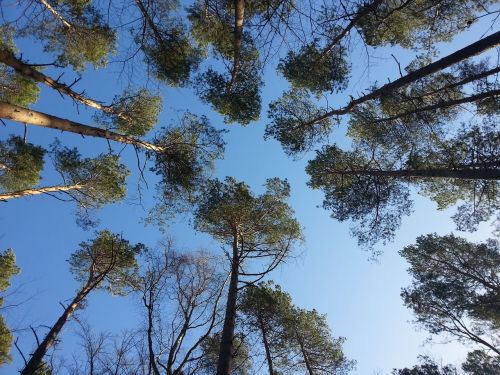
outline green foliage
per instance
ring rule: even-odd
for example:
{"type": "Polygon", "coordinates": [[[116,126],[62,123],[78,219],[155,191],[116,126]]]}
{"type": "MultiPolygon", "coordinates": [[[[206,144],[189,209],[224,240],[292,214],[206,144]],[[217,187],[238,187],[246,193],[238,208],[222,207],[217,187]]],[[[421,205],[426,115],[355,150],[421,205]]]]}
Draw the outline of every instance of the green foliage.
{"type": "MultiPolygon", "coordinates": [[[[216,334],[208,337],[202,342],[201,347],[202,354],[203,356],[200,362],[200,373],[208,375],[216,374],[219,351],[219,347],[221,339],[221,334],[216,334]]],[[[237,375],[246,375],[250,374],[252,363],[251,357],[249,353],[250,349],[247,343],[239,336],[235,336],[234,341],[235,352],[234,353],[232,374],[237,375]]]]}
{"type": "Polygon", "coordinates": [[[320,314],[315,310],[310,310],[296,309],[288,323],[289,334],[295,345],[293,349],[298,359],[294,366],[299,366],[309,372],[320,375],[335,374],[346,374],[355,366],[355,362],[347,359],[343,353],[342,348],[345,338],[333,338],[325,316],[320,314]]]}
{"type": "Polygon", "coordinates": [[[195,216],[195,228],[200,231],[209,233],[221,242],[232,245],[235,234],[244,239],[241,244],[242,251],[264,256],[278,256],[283,257],[290,250],[290,244],[302,238],[300,226],[293,216],[293,211],[286,201],[291,193],[288,181],[275,178],[267,180],[265,193],[259,196],[254,196],[247,185],[227,176],[224,182],[217,180],[210,180],[203,189],[195,216]]]}
{"type": "Polygon", "coordinates": [[[268,116],[272,122],[266,126],[265,135],[266,138],[272,137],[279,141],[287,154],[292,155],[308,151],[318,142],[325,140],[329,135],[331,128],[331,119],[327,118],[309,125],[310,121],[322,115],[324,112],[320,109],[309,99],[309,95],[306,90],[300,90],[296,89],[284,93],[282,97],[269,105],[268,116]]]}
{"type": "Polygon", "coordinates": [[[262,85],[258,66],[243,64],[240,68],[236,81],[232,83],[231,88],[229,86],[231,78],[210,69],[198,76],[196,80],[196,91],[203,101],[211,104],[215,110],[224,116],[224,121],[227,123],[237,122],[246,125],[259,119],[261,110],[261,104],[260,89],[262,85]]]}
{"type": "Polygon", "coordinates": [[[467,360],[462,364],[462,368],[466,374],[475,375],[494,375],[500,373],[500,356],[489,356],[486,352],[479,350],[475,350],[467,354],[467,360]]]}
{"type": "MultiPolygon", "coordinates": [[[[10,249],[0,253],[0,293],[4,292],[10,285],[10,279],[19,273],[20,269],[16,265],[16,260],[14,252],[10,249]]],[[[4,318],[0,315],[0,366],[12,360],[10,353],[10,348],[12,344],[13,338],[9,328],[6,324],[4,318]]],[[[3,305],[3,296],[0,296],[0,309],[3,305]]]]}
{"type": "MultiPolygon", "coordinates": [[[[404,3],[394,0],[386,0],[373,11],[369,13],[361,19],[358,25],[366,43],[372,46],[382,46],[388,44],[398,44],[405,48],[426,47],[438,42],[451,40],[453,36],[467,28],[477,20],[478,15],[494,2],[490,0],[472,0],[460,1],[448,0],[435,2],[431,0],[420,0],[404,3]]],[[[362,5],[359,11],[363,11],[363,7],[368,5],[362,5]]]]}
{"type": "Polygon", "coordinates": [[[172,86],[184,86],[188,83],[192,71],[196,70],[202,58],[201,51],[195,47],[181,24],[173,22],[173,20],[166,20],[167,24],[175,24],[168,29],[158,29],[161,39],[151,34],[146,40],[142,41],[146,60],[152,65],[154,73],[159,80],[163,81],[172,86]]]}
{"type": "Polygon", "coordinates": [[[409,272],[413,279],[412,285],[402,290],[402,295],[405,305],[413,311],[419,324],[426,328],[431,334],[447,333],[461,340],[469,340],[486,346],[490,349],[498,344],[498,331],[500,327],[500,248],[497,241],[491,240],[477,245],[452,235],[444,236],[430,235],[418,237],[416,245],[405,247],[400,253],[410,264],[409,272]],[[491,334],[494,339],[490,345],[486,338],[491,334]]]}
{"type": "MultiPolygon", "coordinates": [[[[6,65],[2,64],[0,66],[0,100],[21,106],[27,106],[36,102],[38,98],[39,90],[38,86],[34,81],[19,74],[6,65]]],[[[0,28],[0,48],[10,53],[15,54],[17,51],[13,41],[14,30],[3,24],[0,28]]]]}
{"type": "MultiPolygon", "coordinates": [[[[332,218],[341,221],[351,220],[353,224],[351,231],[357,238],[360,245],[370,248],[378,241],[386,241],[392,239],[396,230],[401,224],[401,218],[411,213],[412,206],[408,187],[403,183],[389,176],[380,175],[369,173],[384,169],[381,164],[371,167],[369,159],[362,149],[345,152],[335,146],[326,146],[316,152],[316,158],[308,162],[306,170],[310,177],[309,186],[314,189],[321,189],[324,193],[323,207],[331,213],[332,218]]],[[[382,158],[376,161],[385,160],[382,158]]]]}
{"type": "Polygon", "coordinates": [[[297,53],[289,51],[286,57],[281,60],[277,68],[280,73],[297,89],[307,89],[318,95],[326,91],[339,91],[346,88],[348,80],[349,66],[346,58],[345,49],[339,46],[335,46],[331,50],[327,52],[320,48],[317,41],[302,47],[297,53]]]}
{"type": "Polygon", "coordinates": [[[411,368],[395,369],[392,371],[392,375],[458,375],[457,369],[451,365],[441,366],[437,364],[434,360],[427,356],[419,356],[420,365],[416,365],[411,368]]]}
{"type": "Polygon", "coordinates": [[[76,280],[80,282],[84,285],[99,289],[106,290],[115,295],[124,295],[135,283],[138,270],[138,266],[136,256],[144,250],[144,245],[140,244],[132,245],[120,236],[107,230],[104,230],[97,233],[95,238],[89,241],[80,243],[79,248],[71,256],[69,260],[70,269],[76,280]]]}
{"type": "Polygon", "coordinates": [[[78,204],[82,209],[97,208],[105,204],[116,202],[124,198],[126,194],[126,188],[125,181],[129,171],[125,165],[119,163],[120,159],[118,155],[108,154],[101,155],[96,158],[82,158],[80,154],[76,148],[72,149],[62,147],[56,142],[52,148],[52,152],[55,168],[62,177],[65,185],[81,185],[76,189],[67,192],[78,204]]]}
{"type": "Polygon", "coordinates": [[[59,16],[58,18],[48,10],[32,23],[25,33],[34,35],[43,41],[45,51],[57,54],[57,63],[64,66],[70,65],[76,70],[83,70],[86,63],[91,63],[96,69],[107,65],[109,54],[114,52],[116,40],[115,32],[104,21],[103,15],[88,1],[65,1],[51,4],[59,16]]]}
{"type": "Polygon", "coordinates": [[[0,188],[5,191],[16,191],[30,188],[38,184],[44,163],[43,158],[46,151],[42,148],[29,143],[25,143],[21,137],[15,136],[10,136],[6,141],[0,141],[0,188]]]}
{"type": "Polygon", "coordinates": [[[163,128],[156,136],[155,144],[166,147],[165,152],[155,154],[155,166],[151,169],[162,178],[158,186],[158,192],[161,202],[153,211],[154,220],[161,223],[179,209],[186,203],[193,203],[200,188],[205,185],[205,182],[213,168],[215,160],[223,156],[225,143],[221,136],[225,131],[218,130],[209,124],[208,118],[204,116],[199,117],[187,111],[182,118],[179,125],[163,128]]]}
{"type": "Polygon", "coordinates": [[[120,131],[121,133],[133,136],[142,136],[148,133],[156,124],[162,108],[162,100],[160,96],[152,95],[145,88],[135,92],[127,90],[121,95],[114,98],[112,106],[113,111],[123,116],[112,116],[112,127],[120,131]]]}

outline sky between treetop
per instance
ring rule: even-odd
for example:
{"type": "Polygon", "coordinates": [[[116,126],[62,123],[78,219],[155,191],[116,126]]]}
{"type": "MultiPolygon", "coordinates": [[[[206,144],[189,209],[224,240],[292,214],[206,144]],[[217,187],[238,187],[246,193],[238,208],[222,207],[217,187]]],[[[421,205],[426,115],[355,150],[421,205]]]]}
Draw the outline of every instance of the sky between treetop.
{"type": "MultiPolygon", "coordinates": [[[[198,115],[206,115],[217,128],[230,130],[225,136],[227,144],[224,160],[217,161],[214,177],[232,176],[249,184],[256,193],[261,192],[265,179],[273,177],[287,178],[291,185],[291,204],[304,230],[306,241],[302,251],[272,274],[271,278],[290,294],[298,306],[326,313],[334,336],[346,336],[345,352],[348,358],[357,360],[356,374],[389,373],[391,369],[415,364],[417,354],[430,354],[446,363],[460,364],[468,349],[456,343],[425,345],[426,332],[417,332],[410,322],[412,315],[403,306],[399,294],[401,288],[409,284],[406,265],[396,251],[413,242],[418,235],[430,233],[447,234],[455,230],[450,216],[453,209],[437,212],[435,203],[415,196],[414,213],[404,220],[394,242],[376,247],[384,253],[374,262],[368,260],[369,254],[359,249],[355,239],[350,237],[348,223],[335,222],[321,206],[322,193],[306,187],[305,163],[314,155],[309,153],[296,160],[287,157],[276,140],[263,140],[267,104],[280,96],[287,87],[286,81],[275,72],[272,64],[265,70],[262,118],[246,127],[224,124],[222,118],[197,98],[191,89],[159,87],[164,103],[159,125],[165,125],[180,117],[180,111],[187,109],[198,115]]],[[[61,312],[60,302],[72,297],[77,286],[69,272],[66,260],[79,243],[92,237],[92,232],[85,232],[74,223],[74,205],[44,195],[2,203],[0,214],[0,249],[13,248],[22,274],[14,278],[11,290],[20,291],[5,304],[23,302],[19,306],[7,310],[7,318],[22,348],[28,351],[34,341],[31,333],[15,329],[29,325],[52,324],[61,312]]],[[[142,203],[137,190],[138,172],[133,151],[129,146],[123,154],[132,170],[128,183],[128,196],[123,202],[106,206],[97,213],[100,220],[99,229],[108,229],[123,234],[128,240],[154,246],[167,234],[175,238],[177,245],[186,250],[194,250],[200,247],[217,252],[220,246],[208,236],[194,231],[188,217],[181,218],[162,233],[154,226],[145,226],[141,220],[146,214],[144,208],[152,205],[154,182],[142,187],[142,203]]],[[[349,90],[329,97],[330,104],[343,104],[350,93],[354,96],[375,81],[382,83],[399,76],[398,67],[391,52],[404,67],[414,55],[396,47],[372,49],[369,70],[365,70],[366,56],[362,47],[350,52],[352,69],[349,90]]],[[[78,313],[99,330],[115,332],[138,325],[141,316],[139,306],[129,298],[113,297],[98,291],[89,298],[86,309],[78,313]]],[[[93,71],[90,67],[79,84],[89,96],[105,101],[112,99],[116,87],[125,84],[118,64],[111,64],[105,69],[93,71]]],[[[91,123],[91,112],[82,107],[76,108],[69,99],[64,99],[48,88],[42,87],[41,100],[32,108],[84,123],[91,123]]],[[[64,134],[29,126],[28,141],[47,147],[56,137],[63,139],[66,145],[76,147],[87,157],[106,147],[104,140],[87,142],[75,134],[64,134]]],[[[489,23],[479,22],[464,34],[456,37],[452,43],[440,44],[438,48],[442,56],[479,39],[488,29],[489,23]]],[[[24,58],[34,62],[47,62],[40,46],[21,40],[18,44],[24,58]]],[[[64,329],[62,351],[72,354],[77,339],[74,334],[75,324],[64,329]]],[[[473,234],[457,233],[476,242],[491,236],[491,224],[484,224],[473,234]]],[[[344,136],[345,119],[331,134],[330,140],[348,148],[349,142],[344,136]]],[[[8,125],[0,128],[0,139],[6,139],[10,133],[22,135],[22,127],[8,125]]],[[[21,365],[19,355],[14,351],[16,361],[0,369],[1,374],[14,373],[21,365]]],[[[43,177],[46,184],[55,179],[54,172],[47,168],[43,177]]],[[[56,70],[46,68],[45,72],[57,76],[56,70]]],[[[121,146],[112,145],[115,150],[120,150],[121,146]]],[[[147,77],[134,77],[138,81],[147,77]]],[[[67,82],[73,77],[65,76],[67,82]]]]}

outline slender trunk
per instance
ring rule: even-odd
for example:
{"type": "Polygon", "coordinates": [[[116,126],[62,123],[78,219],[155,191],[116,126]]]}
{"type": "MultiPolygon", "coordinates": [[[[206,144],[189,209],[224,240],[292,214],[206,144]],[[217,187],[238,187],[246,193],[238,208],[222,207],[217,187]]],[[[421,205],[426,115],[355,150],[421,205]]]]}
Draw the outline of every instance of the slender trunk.
{"type": "Polygon", "coordinates": [[[12,192],[0,193],[0,201],[4,201],[16,198],[51,193],[64,192],[83,188],[86,185],[82,184],[75,184],[73,185],[67,185],[51,186],[39,188],[28,189],[12,192]]]}
{"type": "Polygon", "coordinates": [[[125,120],[130,120],[130,117],[122,113],[116,111],[110,106],[103,105],[98,102],[76,92],[72,90],[70,86],[59,82],[37,70],[30,65],[25,63],[21,60],[16,58],[8,49],[0,49],[0,61],[14,69],[17,73],[30,78],[47,86],[57,91],[62,94],[66,95],[79,102],[89,107],[108,113],[115,115],[125,120]]]}
{"type": "Polygon", "coordinates": [[[232,373],[234,350],[234,335],[236,312],[237,293],[238,289],[239,269],[239,265],[238,235],[235,233],[233,243],[233,252],[231,268],[231,274],[224,322],[220,346],[217,370],[217,375],[229,375],[232,373]]]}
{"type": "Polygon", "coordinates": [[[65,27],[69,29],[73,28],[73,27],[69,22],[65,20],[63,16],[56,10],[45,0],[40,0],[40,1],[45,7],[48,10],[58,19],[63,23],[65,27]]]}
{"type": "Polygon", "coordinates": [[[143,301],[146,308],[147,308],[148,314],[147,338],[148,349],[149,367],[153,372],[154,375],[160,375],[160,373],[156,361],[153,346],[153,337],[152,339],[153,333],[153,300],[151,292],[149,298],[149,303],[146,303],[146,298],[144,297],[143,301]]]}
{"type": "Polygon", "coordinates": [[[500,169],[470,169],[432,168],[434,169],[410,170],[403,169],[399,170],[359,170],[327,171],[328,174],[349,175],[367,175],[381,177],[406,178],[447,178],[454,179],[477,180],[500,180],[500,169]]]}
{"type": "Polygon", "coordinates": [[[392,116],[390,117],[380,118],[370,122],[373,123],[378,123],[396,120],[403,117],[424,112],[434,111],[440,109],[448,108],[454,106],[474,102],[488,98],[500,96],[500,89],[480,93],[459,99],[446,101],[442,101],[431,105],[421,107],[392,116]]]}
{"type": "Polygon", "coordinates": [[[409,73],[408,74],[373,91],[356,99],[351,100],[345,107],[337,109],[327,112],[320,116],[312,120],[297,126],[298,127],[307,127],[330,117],[337,115],[344,115],[348,113],[355,107],[370,100],[373,100],[415,81],[432,74],[445,69],[459,62],[479,54],[489,49],[494,48],[500,44],[500,31],[486,37],[432,63],[409,73]]]}
{"type": "Polygon", "coordinates": [[[296,337],[300,347],[301,352],[303,356],[306,367],[307,370],[309,375],[314,375],[314,373],[313,369],[309,360],[309,358],[305,349],[303,340],[302,339],[298,333],[297,331],[296,333],[296,337]]]}
{"type": "Polygon", "coordinates": [[[155,152],[165,152],[166,148],[131,137],[103,129],[90,126],[36,111],[25,108],[8,103],[0,101],[0,118],[11,120],[17,122],[55,129],[62,131],[66,131],[86,136],[96,137],[106,139],[117,142],[131,145],[155,152]]]}
{"type": "Polygon", "coordinates": [[[243,28],[245,5],[245,0],[234,0],[235,14],[234,38],[233,45],[234,50],[233,55],[233,68],[231,74],[231,79],[228,85],[228,91],[231,91],[236,79],[241,66],[241,48],[243,36],[243,28]]]}
{"type": "Polygon", "coordinates": [[[37,369],[41,366],[43,359],[47,352],[54,344],[60,332],[65,324],[70,318],[78,307],[90,292],[96,284],[87,283],[85,287],[81,289],[56,322],[44,339],[33,353],[30,359],[23,370],[21,371],[21,375],[34,375],[37,369]]]}
{"type": "Polygon", "coordinates": [[[274,375],[273,362],[267,336],[267,333],[263,320],[261,316],[258,317],[259,326],[262,336],[264,346],[266,355],[266,358],[270,375],[274,375]]]}

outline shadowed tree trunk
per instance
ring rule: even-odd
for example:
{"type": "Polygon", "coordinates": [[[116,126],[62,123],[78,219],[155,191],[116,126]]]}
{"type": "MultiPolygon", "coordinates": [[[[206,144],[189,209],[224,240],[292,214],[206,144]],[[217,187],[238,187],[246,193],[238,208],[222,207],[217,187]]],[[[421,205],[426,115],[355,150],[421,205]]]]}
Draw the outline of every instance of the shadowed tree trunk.
{"type": "Polygon", "coordinates": [[[274,375],[273,362],[267,336],[267,332],[264,321],[263,320],[261,316],[258,317],[259,326],[262,336],[264,346],[266,355],[266,358],[270,375],[274,375]]]}
{"type": "Polygon", "coordinates": [[[237,79],[237,76],[241,66],[241,48],[243,36],[243,27],[245,7],[245,0],[234,0],[235,12],[234,40],[233,67],[231,74],[231,79],[228,85],[228,91],[231,91],[234,84],[237,79]]]}
{"type": "Polygon", "coordinates": [[[97,284],[95,283],[87,283],[84,288],[81,289],[73,300],[66,308],[63,313],[56,322],[31,356],[30,359],[23,370],[21,371],[21,375],[34,375],[43,362],[43,359],[47,352],[54,344],[60,332],[65,324],[71,317],[81,303],[97,284]]]}
{"type": "Polygon", "coordinates": [[[230,375],[232,370],[234,351],[234,335],[236,315],[236,307],[238,287],[240,260],[238,245],[238,233],[235,232],[233,242],[233,251],[231,269],[231,274],[224,322],[219,353],[219,359],[217,369],[217,375],[230,375]]]}
{"type": "Polygon", "coordinates": [[[494,48],[500,44],[500,31],[493,34],[467,46],[455,52],[421,68],[413,71],[402,77],[356,99],[351,100],[345,107],[332,110],[310,121],[298,125],[297,128],[302,127],[307,127],[333,116],[340,115],[344,115],[348,113],[355,107],[370,100],[378,98],[388,93],[427,76],[447,68],[464,60],[479,54],[489,49],[494,48]]]}
{"type": "Polygon", "coordinates": [[[379,177],[408,178],[447,178],[456,179],[489,180],[500,180],[500,169],[482,168],[473,169],[464,167],[455,169],[449,168],[437,168],[417,170],[408,169],[394,170],[368,170],[364,169],[354,170],[350,170],[326,171],[327,174],[342,175],[367,175],[379,177]]]}

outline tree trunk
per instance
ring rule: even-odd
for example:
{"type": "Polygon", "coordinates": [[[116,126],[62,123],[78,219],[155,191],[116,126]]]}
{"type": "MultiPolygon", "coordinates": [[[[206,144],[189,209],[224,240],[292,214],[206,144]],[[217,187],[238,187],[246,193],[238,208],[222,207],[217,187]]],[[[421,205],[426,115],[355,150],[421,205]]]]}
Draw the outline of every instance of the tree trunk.
{"type": "Polygon", "coordinates": [[[330,117],[338,115],[344,115],[348,113],[355,107],[370,100],[378,98],[395,90],[429,75],[445,69],[464,60],[479,54],[489,49],[494,48],[500,44],[500,31],[486,37],[432,63],[409,73],[408,74],[373,91],[356,99],[351,100],[345,107],[327,112],[317,118],[302,124],[300,124],[296,127],[307,127],[330,117]]]}
{"type": "Polygon", "coordinates": [[[306,350],[305,351],[304,343],[297,331],[296,333],[296,337],[300,347],[301,352],[303,356],[306,367],[307,370],[309,375],[314,375],[314,372],[309,360],[306,350]]]}
{"type": "Polygon", "coordinates": [[[367,175],[379,177],[408,178],[447,178],[454,179],[477,180],[500,180],[500,169],[470,169],[464,168],[460,169],[442,168],[432,168],[434,169],[411,170],[404,169],[400,170],[361,170],[327,171],[328,174],[347,175],[367,175]]]}
{"type": "Polygon", "coordinates": [[[155,152],[165,152],[166,148],[134,138],[107,130],[86,125],[40,112],[21,107],[5,102],[0,101],[0,118],[2,118],[25,124],[28,124],[70,132],[86,136],[102,138],[125,144],[129,144],[155,152]]]}
{"type": "Polygon", "coordinates": [[[67,29],[70,29],[74,27],[69,23],[69,22],[65,20],[63,16],[58,12],[45,0],[40,0],[40,2],[44,5],[46,9],[50,11],[54,16],[55,17],[61,21],[67,29]]]}
{"type": "Polygon", "coordinates": [[[240,69],[241,65],[241,48],[243,36],[243,28],[245,5],[245,0],[234,0],[235,14],[234,38],[233,45],[234,52],[233,53],[233,68],[231,74],[231,79],[228,85],[228,91],[231,92],[233,86],[237,79],[237,75],[240,69]]]}
{"type": "Polygon", "coordinates": [[[12,192],[0,193],[0,201],[4,201],[12,199],[17,198],[35,195],[50,193],[64,192],[82,188],[86,185],[82,184],[75,184],[73,185],[67,185],[51,186],[39,188],[28,189],[12,192]]]}
{"type": "Polygon", "coordinates": [[[234,335],[238,286],[240,260],[238,246],[238,234],[235,234],[233,241],[233,252],[231,268],[231,274],[224,322],[220,346],[217,370],[217,375],[229,375],[232,373],[234,350],[234,335]]]}
{"type": "Polygon", "coordinates": [[[49,87],[57,91],[62,94],[66,95],[79,102],[89,107],[108,113],[115,115],[125,120],[130,120],[130,117],[122,113],[114,111],[112,107],[103,105],[83,95],[79,94],[74,91],[67,85],[59,82],[44,74],[31,66],[16,58],[9,50],[2,48],[0,51],[0,62],[1,62],[13,68],[18,73],[26,77],[28,77],[49,87]]]}
{"type": "Polygon", "coordinates": [[[33,353],[30,359],[23,370],[21,371],[21,375],[34,375],[37,369],[41,366],[44,357],[49,349],[54,345],[57,338],[64,325],[70,318],[81,303],[86,297],[96,284],[87,284],[85,287],[81,289],[56,322],[44,339],[33,353]]]}
{"type": "Polygon", "coordinates": [[[152,338],[153,332],[153,299],[152,294],[150,291],[149,300],[147,304],[145,296],[143,299],[144,304],[147,309],[148,313],[147,341],[148,345],[148,355],[150,368],[153,372],[154,375],[160,375],[160,373],[156,361],[153,348],[153,342],[152,338]]]}
{"type": "Polygon", "coordinates": [[[266,358],[270,375],[274,375],[273,362],[270,349],[266,330],[261,316],[258,317],[259,326],[262,336],[264,346],[266,355],[266,358]]]}

